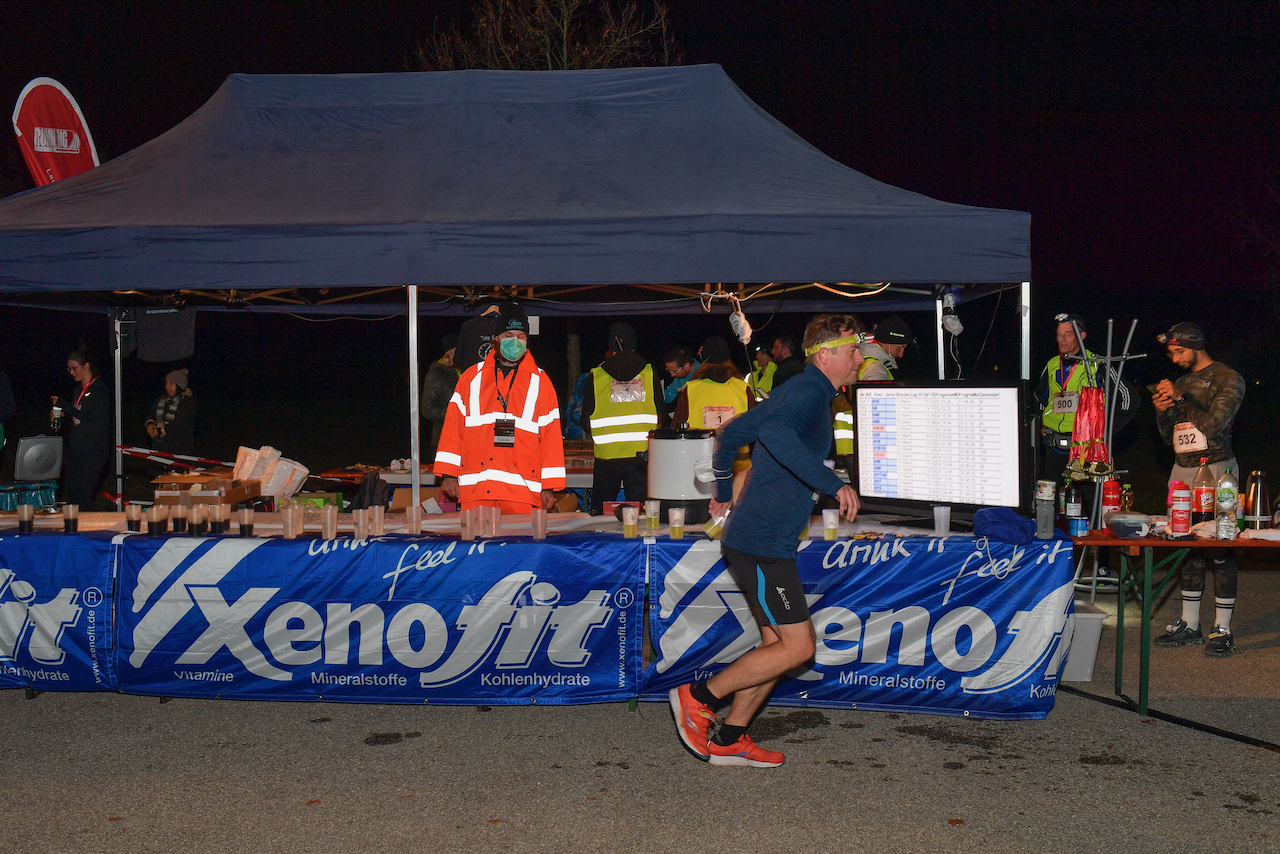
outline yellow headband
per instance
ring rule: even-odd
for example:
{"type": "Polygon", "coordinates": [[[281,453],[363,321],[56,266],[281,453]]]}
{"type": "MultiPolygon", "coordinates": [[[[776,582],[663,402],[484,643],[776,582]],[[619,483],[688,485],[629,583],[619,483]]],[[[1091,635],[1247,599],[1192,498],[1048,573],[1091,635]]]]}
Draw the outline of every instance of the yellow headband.
{"type": "Polygon", "coordinates": [[[805,349],[804,353],[806,358],[815,354],[822,349],[834,348],[848,344],[863,344],[867,339],[866,333],[856,333],[852,335],[824,342],[805,349]]]}

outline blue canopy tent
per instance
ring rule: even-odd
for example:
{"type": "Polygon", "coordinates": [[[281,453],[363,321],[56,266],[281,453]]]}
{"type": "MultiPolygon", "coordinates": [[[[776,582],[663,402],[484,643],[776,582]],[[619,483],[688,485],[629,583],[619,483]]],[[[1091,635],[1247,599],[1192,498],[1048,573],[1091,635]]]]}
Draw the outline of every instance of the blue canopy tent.
{"type": "MultiPolygon", "coordinates": [[[[409,287],[412,385],[416,385],[417,287],[671,285],[714,283],[893,282],[884,296],[928,305],[938,284],[1020,285],[1024,308],[1029,303],[1030,217],[1025,213],[942,202],[881,183],[836,162],[804,141],[748,99],[717,65],[563,72],[474,71],[363,75],[232,75],[203,107],[164,135],[87,173],[0,201],[0,292],[35,292],[409,287]]],[[[1023,310],[1023,376],[1029,377],[1028,312],[1023,310]]],[[[416,388],[411,408],[416,458],[416,388]]]]}

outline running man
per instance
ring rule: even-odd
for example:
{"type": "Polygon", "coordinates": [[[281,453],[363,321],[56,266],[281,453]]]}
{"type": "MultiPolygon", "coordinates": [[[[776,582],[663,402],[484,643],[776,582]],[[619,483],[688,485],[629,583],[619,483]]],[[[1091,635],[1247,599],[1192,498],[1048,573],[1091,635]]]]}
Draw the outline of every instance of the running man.
{"type": "Polygon", "coordinates": [[[854,519],[860,506],[856,491],[822,464],[832,443],[831,401],[840,386],[854,382],[863,358],[858,347],[865,337],[853,331],[856,320],[846,315],[821,315],[810,322],[804,333],[803,348],[807,361],[802,373],[774,391],[770,398],[730,422],[719,435],[714,460],[718,494],[710,503],[713,515],[731,504],[732,464],[738,447],[754,442],[753,473],[728,520],[722,543],[725,564],[746,596],[761,630],[762,642],[707,681],[671,689],[669,696],[681,740],[695,756],[716,765],[775,767],[784,763],[784,754],[758,747],[745,730],[784,673],[812,659],[815,651],[815,635],[796,564],[799,530],[808,526],[816,492],[834,495],[847,518],[854,519]],[[720,707],[731,702],[730,709],[714,738],[709,734],[720,707]]]}

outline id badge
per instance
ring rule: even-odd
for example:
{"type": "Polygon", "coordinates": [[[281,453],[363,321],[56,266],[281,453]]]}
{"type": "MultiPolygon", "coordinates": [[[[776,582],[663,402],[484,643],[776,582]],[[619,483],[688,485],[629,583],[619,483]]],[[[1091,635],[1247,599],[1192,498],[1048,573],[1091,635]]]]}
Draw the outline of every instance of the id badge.
{"type": "Polygon", "coordinates": [[[638,377],[626,382],[611,381],[610,388],[610,402],[615,403],[645,403],[646,399],[644,381],[642,377],[638,377]]]}
{"type": "Polygon", "coordinates": [[[516,423],[514,419],[508,418],[504,419],[500,418],[494,421],[494,447],[513,447],[515,443],[515,437],[516,423]]]}
{"type": "Polygon", "coordinates": [[[1055,394],[1052,403],[1052,412],[1056,415],[1065,415],[1069,414],[1073,415],[1078,411],[1079,396],[1078,392],[1060,392],[1055,394]]]}
{"type": "Polygon", "coordinates": [[[1207,440],[1203,433],[1191,422],[1187,421],[1177,423],[1174,428],[1173,437],[1173,448],[1176,453],[1201,452],[1208,449],[1207,440]]]}

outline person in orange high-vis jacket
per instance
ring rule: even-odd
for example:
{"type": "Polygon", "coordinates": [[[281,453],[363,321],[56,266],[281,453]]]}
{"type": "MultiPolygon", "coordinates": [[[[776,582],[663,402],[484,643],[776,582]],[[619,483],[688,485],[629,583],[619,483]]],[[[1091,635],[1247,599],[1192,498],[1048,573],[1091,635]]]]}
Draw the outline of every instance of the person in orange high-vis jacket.
{"type": "Polygon", "coordinates": [[[467,368],[459,379],[447,411],[434,463],[434,473],[441,478],[444,497],[458,500],[464,510],[479,506],[495,506],[512,513],[528,513],[534,507],[550,508],[554,502],[554,491],[565,488],[564,456],[557,398],[551,382],[527,350],[529,323],[524,311],[512,302],[502,306],[500,332],[484,360],[467,368]]]}

